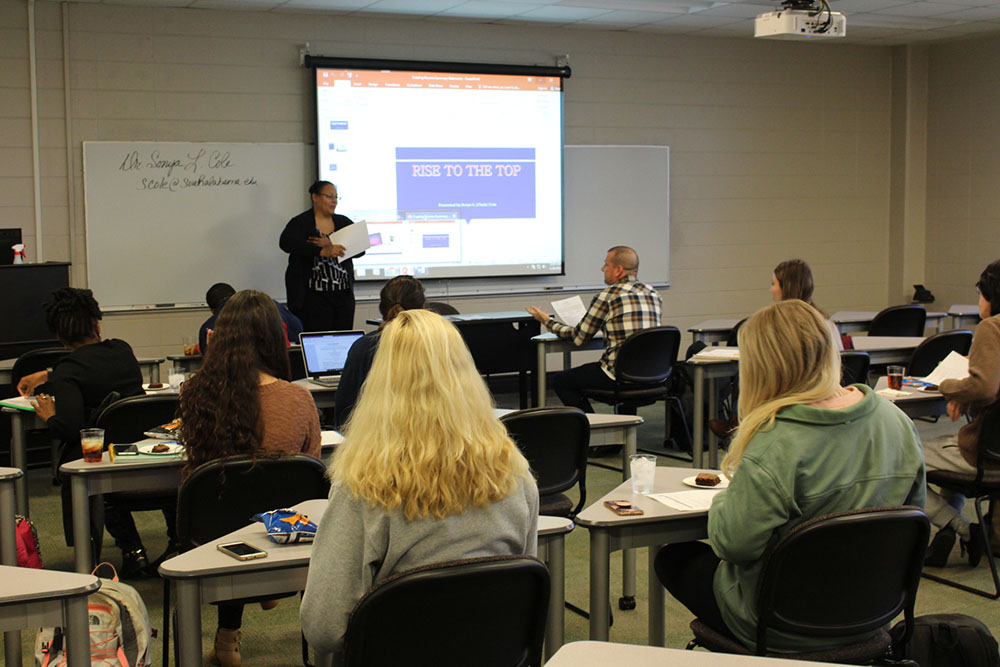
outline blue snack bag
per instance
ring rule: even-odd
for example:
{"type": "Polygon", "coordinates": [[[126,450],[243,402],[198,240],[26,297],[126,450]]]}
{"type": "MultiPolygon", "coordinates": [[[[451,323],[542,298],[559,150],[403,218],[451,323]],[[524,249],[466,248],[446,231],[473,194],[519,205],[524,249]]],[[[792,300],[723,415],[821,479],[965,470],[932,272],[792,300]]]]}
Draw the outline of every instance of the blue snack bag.
{"type": "Polygon", "coordinates": [[[318,527],[316,523],[309,520],[308,516],[299,513],[288,509],[280,509],[258,514],[251,518],[255,521],[259,521],[264,524],[269,538],[274,542],[280,544],[307,542],[313,541],[318,527]]]}

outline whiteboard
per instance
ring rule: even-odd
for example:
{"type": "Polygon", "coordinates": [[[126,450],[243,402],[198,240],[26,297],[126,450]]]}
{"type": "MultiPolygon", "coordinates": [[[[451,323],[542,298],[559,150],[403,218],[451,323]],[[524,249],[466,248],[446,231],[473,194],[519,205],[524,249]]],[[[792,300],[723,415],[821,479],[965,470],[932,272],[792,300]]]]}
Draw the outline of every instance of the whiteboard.
{"type": "MultiPolygon", "coordinates": [[[[278,237],[289,219],[312,205],[306,191],[315,174],[315,147],[305,144],[142,142],[83,142],[88,284],[104,308],[203,303],[206,289],[216,282],[228,282],[238,289],[259,289],[282,301],[287,255],[278,248],[278,237]]],[[[669,282],[669,148],[660,146],[566,146],[565,151],[565,276],[426,281],[429,296],[482,295],[597,287],[602,283],[601,264],[609,246],[630,245],[640,253],[640,279],[661,286],[669,282]]],[[[357,283],[356,294],[361,299],[378,294],[380,283],[357,283]]]]}

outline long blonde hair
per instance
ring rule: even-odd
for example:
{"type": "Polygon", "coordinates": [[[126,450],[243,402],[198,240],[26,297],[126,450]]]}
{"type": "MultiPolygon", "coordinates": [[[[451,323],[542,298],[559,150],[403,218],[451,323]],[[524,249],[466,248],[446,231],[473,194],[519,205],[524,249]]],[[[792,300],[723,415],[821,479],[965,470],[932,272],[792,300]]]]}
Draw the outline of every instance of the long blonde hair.
{"type": "Polygon", "coordinates": [[[493,401],[458,330],[441,316],[427,310],[408,310],[398,313],[382,331],[377,352],[355,408],[345,427],[345,441],[338,449],[330,468],[333,481],[346,483],[353,494],[387,510],[401,507],[407,519],[432,515],[437,518],[461,513],[467,508],[487,505],[509,495],[519,479],[531,480],[528,464],[493,413],[493,401]]]}
{"type": "Polygon", "coordinates": [[[815,402],[830,397],[838,390],[840,379],[840,358],[834,345],[831,332],[819,311],[801,300],[793,299],[775,303],[760,310],[748,319],[739,331],[740,371],[739,425],[721,467],[729,477],[733,474],[749,442],[757,432],[771,428],[779,411],[788,406],[815,402]]]}

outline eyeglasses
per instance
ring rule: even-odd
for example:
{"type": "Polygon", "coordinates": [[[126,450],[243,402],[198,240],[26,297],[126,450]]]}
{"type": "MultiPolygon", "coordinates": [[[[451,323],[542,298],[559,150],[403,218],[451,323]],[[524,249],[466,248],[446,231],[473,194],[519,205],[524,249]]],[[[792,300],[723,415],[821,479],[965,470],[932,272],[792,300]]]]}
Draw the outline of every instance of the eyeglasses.
{"type": "Polygon", "coordinates": [[[338,196],[324,193],[317,193],[321,196],[326,198],[331,201],[338,201],[343,198],[338,196]]]}

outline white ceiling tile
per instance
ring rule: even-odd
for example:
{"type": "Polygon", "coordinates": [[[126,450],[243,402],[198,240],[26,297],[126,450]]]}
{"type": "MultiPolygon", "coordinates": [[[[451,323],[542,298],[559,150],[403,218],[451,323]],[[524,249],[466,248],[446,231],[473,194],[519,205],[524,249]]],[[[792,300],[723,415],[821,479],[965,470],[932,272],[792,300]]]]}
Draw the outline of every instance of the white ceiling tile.
{"type": "Polygon", "coordinates": [[[927,2],[913,2],[911,3],[872,11],[872,13],[912,17],[927,17],[952,11],[955,11],[953,6],[927,2]]]}
{"type": "Polygon", "coordinates": [[[963,21],[970,21],[1000,20],[1000,7],[982,7],[964,8],[949,12],[937,15],[936,18],[948,20],[963,21]]]}
{"type": "Polygon", "coordinates": [[[365,11],[404,14],[433,14],[451,9],[463,4],[463,0],[422,0],[418,3],[408,0],[377,0],[365,7],[365,11]]]}
{"type": "Polygon", "coordinates": [[[710,15],[722,16],[734,18],[754,18],[760,14],[774,11],[774,7],[761,5],[741,4],[723,4],[723,5],[707,9],[701,12],[710,15]]]}
{"type": "Polygon", "coordinates": [[[347,11],[360,10],[372,4],[373,0],[289,0],[281,6],[281,9],[310,9],[314,10],[347,11]]]}

